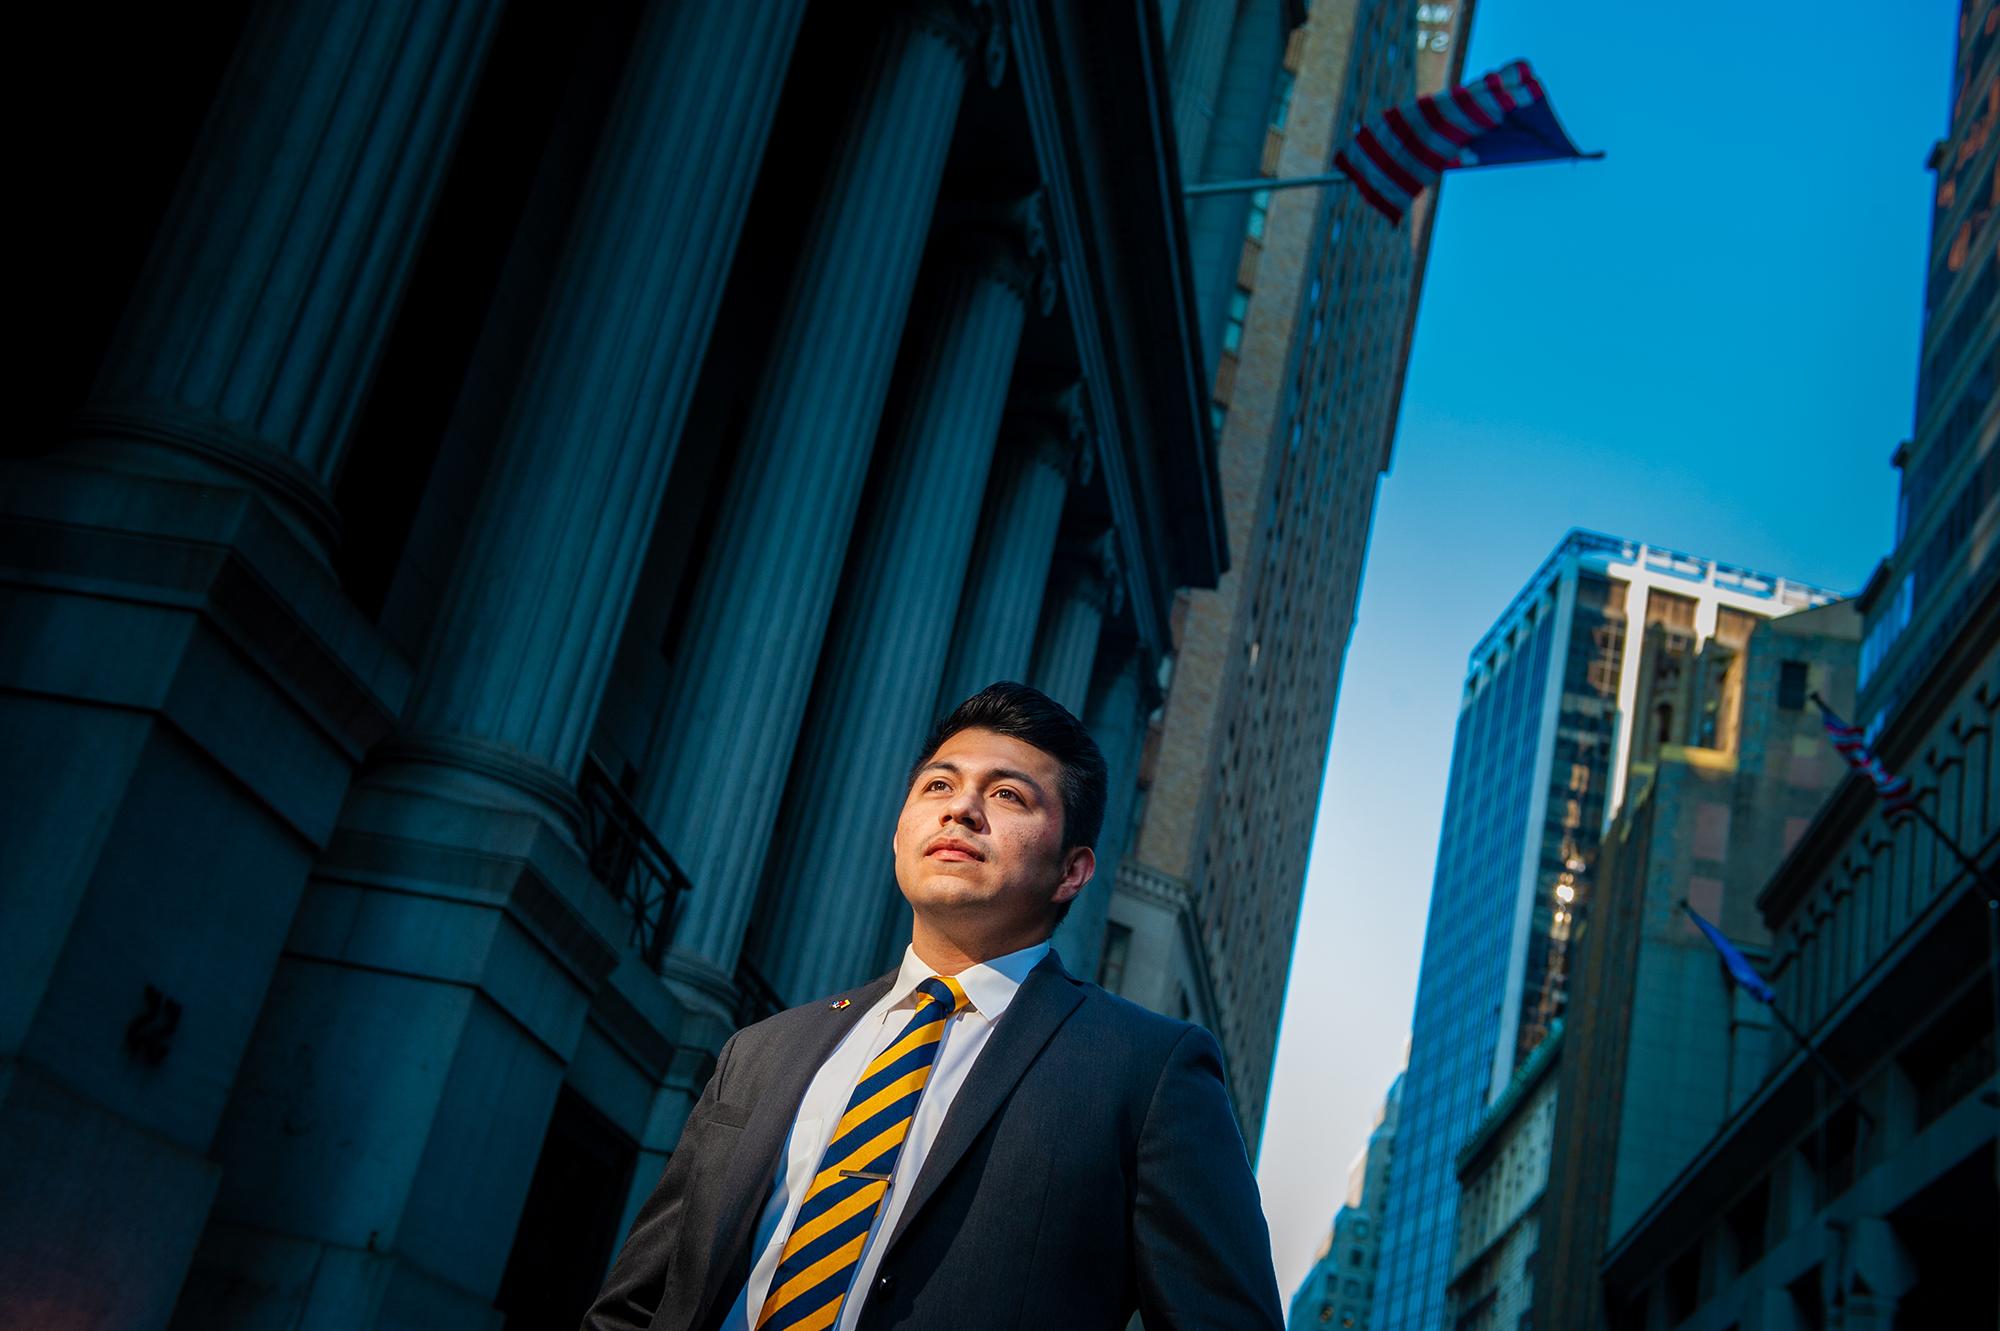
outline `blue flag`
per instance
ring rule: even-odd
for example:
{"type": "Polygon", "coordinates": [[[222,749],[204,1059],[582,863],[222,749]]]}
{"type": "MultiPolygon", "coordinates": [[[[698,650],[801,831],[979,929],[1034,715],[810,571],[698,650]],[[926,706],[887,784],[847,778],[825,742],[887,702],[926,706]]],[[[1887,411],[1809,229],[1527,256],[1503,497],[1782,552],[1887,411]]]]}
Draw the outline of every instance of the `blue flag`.
{"type": "Polygon", "coordinates": [[[1773,1004],[1776,993],[1725,935],[1683,901],[1682,908],[1720,954],[1733,981],[1756,999],[1766,1004],[1773,1004]]]}

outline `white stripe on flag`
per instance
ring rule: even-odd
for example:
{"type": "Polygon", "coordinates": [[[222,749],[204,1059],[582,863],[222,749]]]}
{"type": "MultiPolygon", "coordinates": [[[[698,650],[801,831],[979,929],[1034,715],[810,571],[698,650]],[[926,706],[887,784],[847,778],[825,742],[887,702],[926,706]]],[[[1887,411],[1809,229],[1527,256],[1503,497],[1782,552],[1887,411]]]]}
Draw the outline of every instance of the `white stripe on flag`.
{"type": "Polygon", "coordinates": [[[1501,107],[1491,91],[1486,85],[1485,80],[1481,78],[1465,85],[1465,89],[1496,124],[1504,118],[1506,113],[1501,107]]]}
{"type": "Polygon", "coordinates": [[[1419,107],[1413,104],[1403,110],[1403,118],[1413,132],[1428,148],[1446,161],[1456,161],[1460,149],[1430,125],[1419,107]]]}
{"type": "Polygon", "coordinates": [[[1382,172],[1359,145],[1358,141],[1351,140],[1342,152],[1343,160],[1351,166],[1353,170],[1365,176],[1370,186],[1400,212],[1407,212],[1413,197],[1382,172]]]}
{"type": "Polygon", "coordinates": [[[1393,128],[1384,117],[1371,126],[1378,142],[1388,156],[1423,187],[1434,183],[1439,175],[1420,160],[1403,145],[1393,128]]]}
{"type": "MultiPolygon", "coordinates": [[[[1454,102],[1449,89],[1436,95],[1433,99],[1433,103],[1441,114],[1457,128],[1474,141],[1484,131],[1454,102]]],[[[1459,150],[1455,147],[1450,155],[1456,157],[1459,150]]],[[[1467,145],[1476,148],[1476,143],[1467,145]]]]}

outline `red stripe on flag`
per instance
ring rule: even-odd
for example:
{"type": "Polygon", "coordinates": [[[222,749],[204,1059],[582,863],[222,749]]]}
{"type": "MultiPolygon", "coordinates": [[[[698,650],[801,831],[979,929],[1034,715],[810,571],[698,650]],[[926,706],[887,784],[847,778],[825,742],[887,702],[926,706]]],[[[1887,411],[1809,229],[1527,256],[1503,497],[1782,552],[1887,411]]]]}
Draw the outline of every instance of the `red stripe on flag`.
{"type": "Polygon", "coordinates": [[[1523,60],[1515,62],[1514,68],[1517,72],[1522,87],[1530,96],[1533,101],[1538,102],[1546,101],[1546,94],[1532,72],[1527,62],[1523,60]]]}
{"type": "Polygon", "coordinates": [[[1439,110],[1433,96],[1427,95],[1420,98],[1417,104],[1420,113],[1428,124],[1437,132],[1455,145],[1463,146],[1469,142],[1471,137],[1439,110]]]}
{"type": "Polygon", "coordinates": [[[1498,123],[1462,85],[1450,89],[1450,95],[1454,104],[1475,124],[1483,130],[1492,128],[1498,123]]]}
{"type": "Polygon", "coordinates": [[[1369,182],[1365,173],[1359,169],[1348,159],[1347,153],[1345,149],[1336,154],[1335,164],[1347,177],[1370,205],[1393,224],[1399,224],[1402,216],[1402,210],[1379,193],[1369,182]]]}
{"type": "Polygon", "coordinates": [[[1497,72],[1485,74],[1483,81],[1504,114],[1513,112],[1518,105],[1497,72]]]}
{"type": "Polygon", "coordinates": [[[1438,154],[1408,122],[1399,108],[1391,108],[1385,114],[1385,119],[1399,141],[1410,153],[1431,170],[1441,172],[1453,163],[1438,154]]]}
{"type": "Polygon", "coordinates": [[[1381,144],[1370,128],[1364,126],[1356,135],[1355,142],[1372,163],[1386,176],[1408,195],[1413,198],[1423,187],[1381,144]]]}

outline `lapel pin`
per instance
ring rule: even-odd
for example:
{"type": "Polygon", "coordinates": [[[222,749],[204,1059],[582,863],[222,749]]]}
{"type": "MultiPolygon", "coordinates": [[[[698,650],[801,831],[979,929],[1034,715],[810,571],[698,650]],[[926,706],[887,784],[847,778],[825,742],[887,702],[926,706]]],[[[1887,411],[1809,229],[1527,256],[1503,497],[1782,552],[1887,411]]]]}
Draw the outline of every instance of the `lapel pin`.
{"type": "Polygon", "coordinates": [[[851,1000],[846,997],[831,1001],[828,1005],[831,1010],[841,1010],[850,1006],[851,1000]]]}

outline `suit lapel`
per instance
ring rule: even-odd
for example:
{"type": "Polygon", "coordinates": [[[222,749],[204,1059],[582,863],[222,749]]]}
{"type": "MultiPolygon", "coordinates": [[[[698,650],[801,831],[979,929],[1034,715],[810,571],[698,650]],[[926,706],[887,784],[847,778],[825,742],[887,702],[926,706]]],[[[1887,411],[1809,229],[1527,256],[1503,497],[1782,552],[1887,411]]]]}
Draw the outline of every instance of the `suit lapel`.
{"type": "Polygon", "coordinates": [[[955,1096],[908,1197],[884,1252],[890,1252],[916,1216],[976,1139],[1060,1025],[1081,1001],[1081,991],[1052,952],[1029,973],[955,1096]]]}
{"type": "Polygon", "coordinates": [[[810,1082],[844,1036],[887,990],[896,976],[893,972],[831,1001],[814,1005],[782,1047],[758,1054],[759,1062],[774,1069],[760,1084],[752,1083],[753,1103],[723,1184],[724,1205],[710,1250],[704,1294],[700,1307],[705,1313],[723,1291],[722,1282],[741,1264],[747,1277],[748,1264],[738,1261],[745,1253],[755,1219],[767,1199],[783,1157],[784,1145],[810,1082]],[[851,1001],[838,1011],[830,1005],[842,996],[851,1001]]]}

